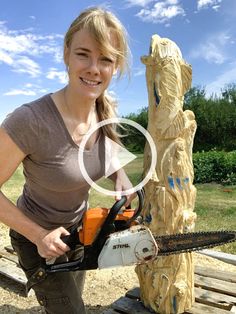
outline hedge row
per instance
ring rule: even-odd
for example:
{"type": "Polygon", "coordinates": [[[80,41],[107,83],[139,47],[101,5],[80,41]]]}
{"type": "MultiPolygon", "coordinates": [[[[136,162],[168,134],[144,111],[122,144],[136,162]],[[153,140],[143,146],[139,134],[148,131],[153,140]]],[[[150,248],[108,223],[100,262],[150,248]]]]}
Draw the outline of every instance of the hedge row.
{"type": "Polygon", "coordinates": [[[236,184],[236,151],[229,152],[217,151],[212,151],[206,152],[198,152],[193,154],[193,160],[195,176],[194,183],[205,183],[214,182],[231,185],[232,184],[236,184]]]}

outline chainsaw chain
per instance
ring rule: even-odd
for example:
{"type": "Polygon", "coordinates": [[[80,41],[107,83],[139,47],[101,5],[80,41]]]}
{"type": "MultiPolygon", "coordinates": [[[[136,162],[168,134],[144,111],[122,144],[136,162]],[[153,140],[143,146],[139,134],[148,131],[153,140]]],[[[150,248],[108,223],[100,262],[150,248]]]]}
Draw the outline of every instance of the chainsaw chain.
{"type": "Polygon", "coordinates": [[[158,256],[168,256],[173,254],[188,253],[195,251],[199,251],[199,250],[211,248],[232,242],[236,241],[236,231],[226,231],[221,231],[197,232],[177,234],[158,236],[154,236],[155,239],[159,248],[158,256]],[[207,243],[212,237],[212,241],[216,241],[211,244],[208,243],[204,245],[203,240],[199,241],[196,241],[196,247],[187,248],[183,246],[186,246],[195,240],[199,240],[202,235],[206,239],[207,236],[207,243]],[[214,238],[214,236],[220,236],[217,242],[214,238]],[[176,247],[178,244],[179,248],[177,250],[176,247]],[[230,238],[225,239],[227,235],[230,238]],[[181,244],[184,248],[181,249],[181,244]],[[220,239],[221,235],[223,239],[220,239]],[[165,248],[167,244],[168,248],[165,248]]]}

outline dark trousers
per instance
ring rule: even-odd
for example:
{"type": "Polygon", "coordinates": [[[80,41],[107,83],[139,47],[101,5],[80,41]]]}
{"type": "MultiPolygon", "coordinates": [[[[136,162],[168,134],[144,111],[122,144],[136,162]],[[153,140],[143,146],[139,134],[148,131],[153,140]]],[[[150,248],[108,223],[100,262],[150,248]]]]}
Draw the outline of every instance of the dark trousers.
{"type": "MultiPolygon", "coordinates": [[[[85,307],[82,299],[82,295],[85,278],[85,271],[76,271],[74,272],[61,272],[48,274],[45,280],[34,285],[33,288],[39,304],[43,306],[47,314],[85,314],[85,307]]],[[[13,230],[10,230],[11,243],[18,256],[20,265],[25,273],[27,278],[30,278],[42,264],[42,259],[38,253],[36,246],[22,235],[13,230]]],[[[82,253],[81,246],[74,251],[70,251],[66,254],[58,258],[55,262],[64,262],[68,260],[78,259],[82,253]]]]}

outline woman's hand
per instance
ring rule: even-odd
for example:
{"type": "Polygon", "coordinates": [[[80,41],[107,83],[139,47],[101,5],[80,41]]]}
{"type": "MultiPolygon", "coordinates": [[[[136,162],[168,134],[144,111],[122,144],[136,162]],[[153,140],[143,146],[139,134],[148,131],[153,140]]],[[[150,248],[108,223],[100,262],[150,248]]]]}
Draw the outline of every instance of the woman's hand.
{"type": "Polygon", "coordinates": [[[62,241],[61,237],[70,234],[64,227],[60,227],[52,231],[46,230],[43,231],[35,242],[36,245],[40,256],[46,259],[49,259],[56,258],[64,254],[71,249],[62,241]]]}
{"type": "MultiPolygon", "coordinates": [[[[114,185],[115,190],[117,193],[116,198],[115,196],[116,201],[120,200],[122,195],[121,191],[125,191],[133,188],[133,186],[124,170],[122,169],[121,169],[116,172],[114,177],[112,179],[115,183],[115,187],[114,185]]],[[[131,202],[136,196],[136,194],[134,193],[130,193],[132,194],[126,195],[127,199],[127,200],[124,206],[127,207],[129,206],[131,202]]]]}

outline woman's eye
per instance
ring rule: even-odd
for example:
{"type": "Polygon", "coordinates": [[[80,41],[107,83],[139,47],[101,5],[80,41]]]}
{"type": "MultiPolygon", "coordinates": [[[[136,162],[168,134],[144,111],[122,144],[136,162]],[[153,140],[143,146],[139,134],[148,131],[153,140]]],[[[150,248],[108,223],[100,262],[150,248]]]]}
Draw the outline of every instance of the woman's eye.
{"type": "Polygon", "coordinates": [[[76,55],[82,58],[87,58],[88,57],[86,53],[76,53],[76,55]]]}
{"type": "Polygon", "coordinates": [[[102,61],[109,63],[114,63],[114,60],[108,57],[102,57],[102,61]]]}

